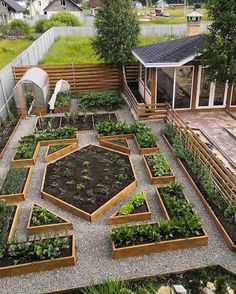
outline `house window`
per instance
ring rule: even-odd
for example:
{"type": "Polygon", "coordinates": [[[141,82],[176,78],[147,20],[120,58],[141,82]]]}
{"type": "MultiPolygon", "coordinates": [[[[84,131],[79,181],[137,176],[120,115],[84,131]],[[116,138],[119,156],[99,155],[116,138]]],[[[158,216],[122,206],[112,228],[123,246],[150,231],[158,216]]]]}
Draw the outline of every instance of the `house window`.
{"type": "Polygon", "coordinates": [[[145,68],[140,62],[140,78],[143,82],[144,84],[145,80],[145,68]]]}
{"type": "Polygon", "coordinates": [[[151,72],[151,68],[146,68],[146,87],[147,87],[150,92],[151,90],[152,85],[151,72]]]}
{"type": "Polygon", "coordinates": [[[174,68],[158,68],[157,71],[157,103],[163,103],[167,102],[171,105],[172,105],[173,95],[174,75],[174,68]]]}
{"type": "Polygon", "coordinates": [[[209,105],[209,101],[211,89],[211,81],[209,76],[205,68],[202,68],[201,73],[200,85],[199,98],[198,106],[207,106],[209,105]]]}
{"type": "Polygon", "coordinates": [[[217,82],[215,86],[214,100],[213,105],[216,106],[222,106],[224,105],[225,91],[226,85],[223,83],[221,83],[217,82]]]}
{"type": "Polygon", "coordinates": [[[65,5],[65,0],[61,0],[60,3],[61,6],[65,6],[66,4],[65,5]]]}
{"type": "Polygon", "coordinates": [[[6,5],[4,1],[1,2],[1,3],[3,7],[6,7],[6,5]]]}
{"type": "Polygon", "coordinates": [[[40,0],[39,2],[38,0],[38,5],[41,6],[42,5],[40,0]]]}
{"type": "Polygon", "coordinates": [[[183,67],[176,68],[176,74],[175,93],[175,105],[174,107],[179,109],[182,108],[190,108],[191,103],[192,89],[193,73],[194,67],[190,66],[181,66],[183,67]]]}

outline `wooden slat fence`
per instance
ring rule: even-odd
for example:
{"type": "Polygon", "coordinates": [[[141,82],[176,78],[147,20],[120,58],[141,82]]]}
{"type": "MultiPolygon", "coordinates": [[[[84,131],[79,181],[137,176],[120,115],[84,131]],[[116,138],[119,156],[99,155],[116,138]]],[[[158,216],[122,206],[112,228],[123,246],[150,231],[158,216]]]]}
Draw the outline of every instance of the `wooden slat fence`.
{"type": "Polygon", "coordinates": [[[167,111],[167,120],[176,126],[178,131],[185,146],[193,152],[194,158],[199,161],[210,170],[213,179],[218,188],[228,201],[232,203],[236,203],[236,174],[230,169],[223,164],[223,163],[207,146],[193,131],[183,120],[177,112],[169,107],[167,111]]]}
{"type": "Polygon", "coordinates": [[[56,83],[58,80],[63,79],[67,81],[70,85],[72,91],[84,92],[99,91],[119,90],[121,86],[121,77],[119,68],[111,65],[99,64],[86,64],[82,65],[70,64],[63,65],[42,65],[20,66],[14,66],[13,69],[15,81],[19,81],[26,71],[31,67],[37,66],[44,70],[48,73],[50,81],[50,90],[53,91],[56,83]]]}

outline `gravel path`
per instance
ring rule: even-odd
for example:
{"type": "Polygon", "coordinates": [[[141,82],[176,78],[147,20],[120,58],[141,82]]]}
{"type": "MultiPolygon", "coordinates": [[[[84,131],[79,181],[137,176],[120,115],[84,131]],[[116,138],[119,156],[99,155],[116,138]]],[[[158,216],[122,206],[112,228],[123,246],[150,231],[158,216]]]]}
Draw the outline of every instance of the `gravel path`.
{"type": "MultiPolygon", "coordinates": [[[[195,204],[196,210],[201,217],[204,226],[209,236],[209,242],[208,246],[198,248],[181,250],[141,256],[119,260],[112,259],[109,237],[109,226],[107,225],[108,217],[116,211],[125,200],[111,209],[102,217],[93,223],[88,222],[67,212],[48,202],[41,199],[40,192],[44,168],[45,168],[44,158],[46,151],[45,147],[41,148],[38,159],[35,165],[29,192],[27,199],[21,203],[23,210],[18,227],[16,238],[23,241],[26,237],[26,225],[32,203],[36,202],[66,218],[73,223],[74,231],[76,236],[77,252],[77,259],[76,266],[57,270],[30,274],[24,276],[1,278],[0,283],[0,293],[39,293],[62,289],[84,286],[94,282],[101,282],[105,279],[110,278],[122,279],[162,273],[180,270],[198,266],[204,266],[210,264],[220,264],[236,273],[236,255],[229,250],[225,242],[204,208],[195,192],[187,179],[179,168],[173,156],[160,134],[162,123],[153,121],[148,123],[159,137],[159,144],[161,151],[170,163],[172,168],[177,175],[177,179],[184,183],[186,196],[195,204]]],[[[155,199],[155,186],[150,185],[140,156],[134,143],[130,139],[131,149],[131,159],[133,163],[138,182],[138,189],[147,193],[154,220],[162,216],[155,199]]],[[[11,144],[7,149],[2,160],[0,160],[0,178],[3,178],[9,166],[11,160],[14,154],[14,147],[21,136],[28,134],[33,130],[35,124],[36,118],[32,117],[30,119],[22,120],[21,124],[13,138],[11,144]]],[[[80,147],[90,144],[98,144],[95,132],[81,132],[80,139],[80,147]]],[[[128,110],[118,112],[118,117],[123,120],[133,121],[128,110]]]]}

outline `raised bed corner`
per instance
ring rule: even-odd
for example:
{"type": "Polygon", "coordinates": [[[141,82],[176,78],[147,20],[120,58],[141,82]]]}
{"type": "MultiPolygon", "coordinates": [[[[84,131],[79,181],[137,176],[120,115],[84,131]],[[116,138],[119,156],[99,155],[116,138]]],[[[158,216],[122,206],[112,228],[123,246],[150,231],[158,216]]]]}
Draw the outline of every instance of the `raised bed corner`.
{"type": "Polygon", "coordinates": [[[48,212],[49,212],[55,215],[64,221],[62,223],[48,224],[47,224],[36,226],[30,224],[31,222],[32,217],[33,209],[35,205],[41,207],[41,206],[35,203],[34,202],[31,208],[30,214],[27,226],[27,233],[30,235],[34,234],[38,234],[52,232],[56,232],[62,230],[71,230],[73,227],[72,223],[67,220],[63,218],[57,214],[46,208],[48,212]]]}
{"type": "Polygon", "coordinates": [[[51,145],[58,145],[56,144],[52,144],[48,145],[47,152],[45,158],[45,162],[47,162],[48,163],[58,159],[72,152],[73,151],[77,150],[78,146],[78,142],[74,143],[73,143],[66,147],[62,148],[62,149],[52,153],[53,154],[47,154],[49,153],[49,149],[51,145]]]}

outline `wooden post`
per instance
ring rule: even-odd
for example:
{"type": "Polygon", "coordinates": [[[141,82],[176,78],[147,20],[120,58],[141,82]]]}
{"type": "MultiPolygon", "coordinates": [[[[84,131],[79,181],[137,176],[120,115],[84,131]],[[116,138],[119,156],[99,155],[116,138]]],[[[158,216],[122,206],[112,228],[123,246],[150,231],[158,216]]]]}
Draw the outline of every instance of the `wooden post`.
{"type": "Polygon", "coordinates": [[[156,68],[151,68],[151,78],[152,82],[151,89],[151,102],[152,104],[156,103],[156,94],[157,78],[157,72],[156,68]]]}
{"type": "Polygon", "coordinates": [[[198,80],[199,68],[199,64],[196,64],[194,67],[194,73],[192,86],[193,87],[192,92],[192,93],[191,110],[195,110],[196,108],[196,100],[197,96],[198,80]]]}

